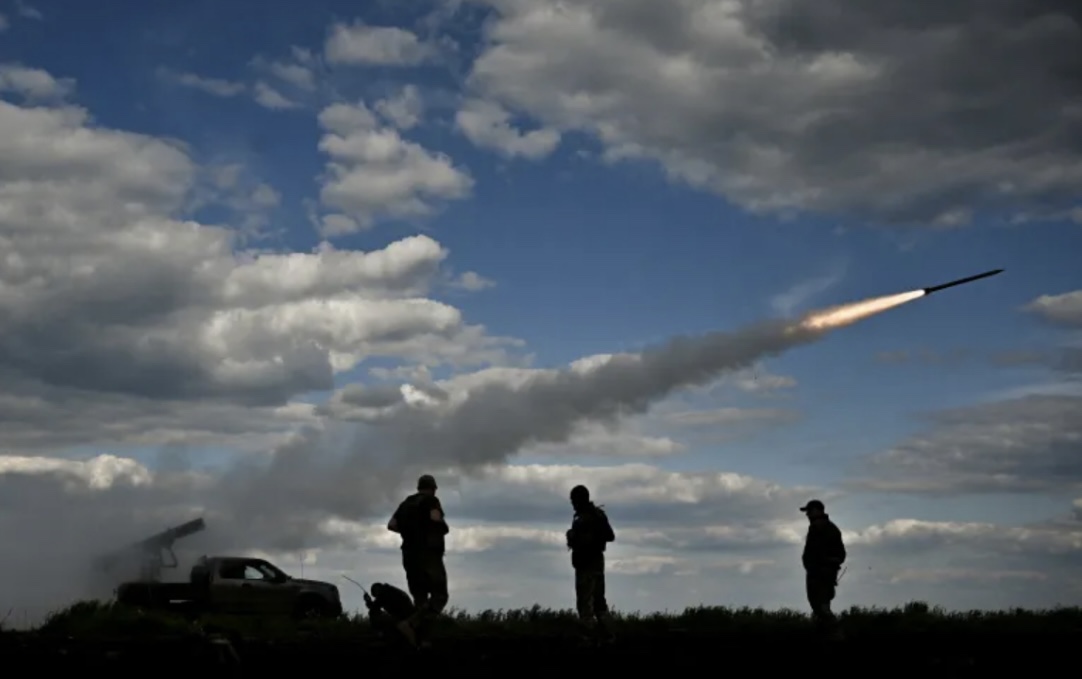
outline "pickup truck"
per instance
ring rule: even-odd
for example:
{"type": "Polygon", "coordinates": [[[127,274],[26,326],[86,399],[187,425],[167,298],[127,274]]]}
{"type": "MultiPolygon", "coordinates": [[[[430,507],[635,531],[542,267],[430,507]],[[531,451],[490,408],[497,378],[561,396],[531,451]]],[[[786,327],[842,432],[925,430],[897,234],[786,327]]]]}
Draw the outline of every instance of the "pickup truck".
{"type": "Polygon", "coordinates": [[[116,599],[119,604],[150,608],[181,608],[200,613],[252,614],[259,615],[291,615],[297,617],[338,617],[343,612],[339,589],[331,583],[293,578],[266,560],[255,558],[220,556],[202,558],[192,567],[189,582],[125,582],[116,589],[116,599]]]}

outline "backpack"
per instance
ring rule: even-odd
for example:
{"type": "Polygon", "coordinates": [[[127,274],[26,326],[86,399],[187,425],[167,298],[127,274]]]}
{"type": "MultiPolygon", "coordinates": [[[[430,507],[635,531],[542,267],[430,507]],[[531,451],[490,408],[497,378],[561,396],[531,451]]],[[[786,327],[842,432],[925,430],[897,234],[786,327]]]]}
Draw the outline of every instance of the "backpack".
{"type": "Polygon", "coordinates": [[[593,506],[577,514],[572,529],[574,533],[573,549],[588,552],[605,552],[607,543],[615,540],[614,532],[606,514],[601,507],[593,506]]]}
{"type": "Polygon", "coordinates": [[[422,493],[417,493],[405,499],[400,505],[396,515],[398,523],[399,531],[403,539],[403,547],[432,547],[438,545],[430,545],[431,540],[432,526],[429,514],[435,504],[430,497],[422,493]]]}

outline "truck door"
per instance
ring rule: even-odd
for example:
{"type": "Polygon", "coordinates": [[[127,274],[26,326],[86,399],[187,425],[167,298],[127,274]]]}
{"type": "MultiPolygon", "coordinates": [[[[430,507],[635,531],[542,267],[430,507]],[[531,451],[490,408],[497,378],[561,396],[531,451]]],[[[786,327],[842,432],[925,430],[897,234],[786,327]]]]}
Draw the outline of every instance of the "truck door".
{"type": "Polygon", "coordinates": [[[259,572],[263,586],[261,590],[261,604],[265,613],[270,614],[287,615],[292,613],[296,602],[299,587],[289,576],[266,561],[258,560],[252,562],[249,567],[259,572]]]}
{"type": "Polygon", "coordinates": [[[258,598],[251,596],[251,583],[247,580],[244,560],[231,559],[219,561],[217,571],[211,583],[211,601],[215,610],[225,613],[247,614],[260,612],[254,607],[258,598]]]}

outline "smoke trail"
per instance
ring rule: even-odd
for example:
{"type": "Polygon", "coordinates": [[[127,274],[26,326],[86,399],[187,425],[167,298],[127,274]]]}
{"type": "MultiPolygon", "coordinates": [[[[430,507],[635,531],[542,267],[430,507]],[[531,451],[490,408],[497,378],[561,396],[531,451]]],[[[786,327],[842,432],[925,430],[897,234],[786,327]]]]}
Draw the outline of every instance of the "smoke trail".
{"type": "Polygon", "coordinates": [[[824,334],[894,308],[924,295],[922,290],[864,300],[813,312],[798,320],[764,323],[733,332],[718,332],[692,338],[677,338],[637,355],[617,356],[590,370],[567,369],[540,374],[517,388],[500,383],[472,389],[461,404],[448,409],[405,404],[380,433],[381,443],[393,450],[396,459],[412,462],[445,462],[468,468],[502,461],[527,445],[566,442],[578,425],[587,422],[609,422],[628,415],[642,414],[654,403],[681,388],[706,384],[726,372],[743,369],[761,360],[818,339],[824,334]]]}
{"type": "MultiPolygon", "coordinates": [[[[251,521],[278,529],[282,543],[300,538],[284,536],[285,527],[307,531],[329,516],[352,520],[389,501],[388,492],[418,473],[448,470],[471,473],[502,462],[531,444],[566,442],[583,423],[606,423],[643,412],[677,389],[709,383],[725,372],[738,370],[797,346],[817,340],[827,332],[883,312],[920,296],[912,292],[847,304],[814,312],[798,320],[766,322],[732,332],[716,332],[697,337],[679,337],[635,355],[619,355],[591,368],[543,371],[516,386],[494,381],[455,394],[431,385],[405,385],[392,404],[386,391],[380,391],[380,413],[357,426],[350,446],[357,451],[339,464],[329,465],[325,436],[278,452],[271,466],[256,476],[236,476],[226,495],[231,510],[251,521]]],[[[338,396],[338,402],[369,403],[373,397],[361,386],[338,396]]]]}

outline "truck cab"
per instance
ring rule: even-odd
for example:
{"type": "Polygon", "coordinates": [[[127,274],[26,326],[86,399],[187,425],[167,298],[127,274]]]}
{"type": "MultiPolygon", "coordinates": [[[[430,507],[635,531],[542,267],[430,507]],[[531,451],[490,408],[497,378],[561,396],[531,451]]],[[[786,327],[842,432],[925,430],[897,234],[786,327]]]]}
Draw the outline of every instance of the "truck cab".
{"type": "Polygon", "coordinates": [[[192,583],[195,587],[200,579],[204,581],[203,587],[209,588],[209,599],[215,609],[238,613],[279,615],[290,614],[306,617],[313,616],[337,616],[343,611],[338,588],[331,583],[294,578],[266,560],[242,557],[215,557],[203,560],[193,568],[192,583]]]}
{"type": "Polygon", "coordinates": [[[266,560],[246,557],[219,556],[202,558],[191,568],[190,583],[126,583],[117,590],[118,601],[130,604],[164,606],[179,604],[195,605],[200,610],[220,613],[262,615],[290,615],[298,617],[336,617],[342,613],[340,594],[336,586],[327,582],[294,578],[266,560]]]}

